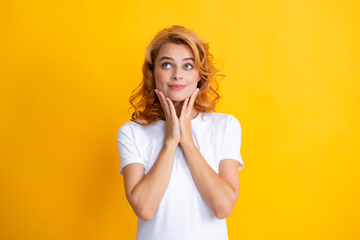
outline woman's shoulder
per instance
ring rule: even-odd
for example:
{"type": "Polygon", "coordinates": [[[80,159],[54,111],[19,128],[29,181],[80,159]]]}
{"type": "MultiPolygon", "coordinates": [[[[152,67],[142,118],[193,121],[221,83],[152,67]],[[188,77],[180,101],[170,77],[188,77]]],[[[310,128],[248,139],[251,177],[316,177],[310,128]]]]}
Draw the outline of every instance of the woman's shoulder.
{"type": "Polygon", "coordinates": [[[135,131],[137,131],[144,127],[144,126],[134,121],[128,121],[124,123],[120,126],[119,131],[120,132],[129,133],[135,131]]]}
{"type": "Polygon", "coordinates": [[[124,123],[123,124],[119,129],[119,132],[130,133],[139,133],[151,131],[155,129],[157,129],[158,126],[161,121],[157,121],[150,124],[151,125],[146,125],[140,120],[131,120],[124,123]]]}
{"type": "Polygon", "coordinates": [[[215,112],[210,112],[212,113],[204,114],[202,118],[202,123],[207,124],[209,124],[213,126],[217,126],[221,128],[227,128],[232,129],[232,128],[236,129],[237,128],[241,128],[239,120],[234,116],[235,115],[230,114],[215,112]]]}
{"type": "Polygon", "coordinates": [[[213,121],[238,121],[236,117],[230,114],[216,112],[212,112],[208,114],[204,114],[204,119],[209,119],[213,121]]]}

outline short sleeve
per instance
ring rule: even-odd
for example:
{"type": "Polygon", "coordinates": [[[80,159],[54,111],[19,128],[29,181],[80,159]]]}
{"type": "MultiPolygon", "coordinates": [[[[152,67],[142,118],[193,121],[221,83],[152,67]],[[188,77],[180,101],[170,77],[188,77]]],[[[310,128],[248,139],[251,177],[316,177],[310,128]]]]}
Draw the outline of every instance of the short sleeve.
{"type": "Polygon", "coordinates": [[[227,119],[226,118],[225,132],[222,145],[222,150],[221,154],[220,161],[226,159],[232,159],[237,161],[240,163],[239,168],[239,170],[243,168],[245,166],[244,165],[240,151],[241,145],[241,126],[239,122],[234,116],[230,115],[229,115],[227,119]]]}
{"type": "Polygon", "coordinates": [[[123,175],[122,174],[122,169],[127,165],[133,163],[140,163],[144,165],[144,161],[141,158],[135,141],[134,134],[131,128],[130,124],[126,123],[118,130],[117,136],[117,140],[118,150],[120,157],[120,167],[119,174],[123,175]]]}

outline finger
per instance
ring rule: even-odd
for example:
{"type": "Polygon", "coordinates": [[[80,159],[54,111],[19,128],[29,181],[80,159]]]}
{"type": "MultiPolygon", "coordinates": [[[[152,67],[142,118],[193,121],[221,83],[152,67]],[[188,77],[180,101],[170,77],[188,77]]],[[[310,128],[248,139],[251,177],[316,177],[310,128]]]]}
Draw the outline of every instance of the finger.
{"type": "Polygon", "coordinates": [[[184,100],[180,116],[184,116],[186,114],[187,104],[188,106],[189,97],[184,100]]]}
{"type": "Polygon", "coordinates": [[[171,117],[171,113],[170,110],[169,105],[163,92],[161,91],[159,91],[159,94],[161,98],[163,103],[164,109],[165,114],[168,118],[171,117]]]}
{"type": "Polygon", "coordinates": [[[190,98],[189,103],[187,107],[187,112],[190,113],[192,111],[193,105],[195,101],[198,91],[199,93],[199,88],[197,88],[192,94],[190,98]]]}
{"type": "Polygon", "coordinates": [[[155,88],[155,92],[157,96],[162,109],[164,110],[165,113],[165,108],[161,97],[158,90],[156,89],[155,88]]]}
{"type": "Polygon", "coordinates": [[[170,98],[167,97],[166,99],[168,103],[171,113],[172,120],[173,119],[177,119],[176,111],[174,106],[170,98]]]}
{"type": "Polygon", "coordinates": [[[156,89],[155,91],[157,95],[160,102],[162,108],[164,112],[165,117],[168,118],[169,116],[166,106],[167,105],[166,101],[165,101],[163,96],[161,95],[161,91],[160,91],[156,89]]]}

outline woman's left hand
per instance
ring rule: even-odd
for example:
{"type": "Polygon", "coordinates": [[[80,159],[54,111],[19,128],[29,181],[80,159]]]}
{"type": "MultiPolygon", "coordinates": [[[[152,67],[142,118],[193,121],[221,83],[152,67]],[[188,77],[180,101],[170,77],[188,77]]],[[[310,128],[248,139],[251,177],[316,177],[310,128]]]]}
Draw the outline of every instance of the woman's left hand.
{"type": "Polygon", "coordinates": [[[197,94],[199,90],[198,87],[192,94],[191,96],[185,99],[182,108],[181,113],[179,118],[180,136],[180,145],[188,144],[193,142],[192,133],[191,123],[193,111],[193,107],[196,97],[197,94]]]}

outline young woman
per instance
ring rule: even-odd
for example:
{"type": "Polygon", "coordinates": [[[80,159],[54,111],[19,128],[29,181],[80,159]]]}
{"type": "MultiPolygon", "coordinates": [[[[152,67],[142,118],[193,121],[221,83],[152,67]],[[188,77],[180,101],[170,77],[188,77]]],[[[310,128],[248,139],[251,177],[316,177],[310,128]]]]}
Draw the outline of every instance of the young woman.
{"type": "Polygon", "coordinates": [[[131,120],[120,127],[117,136],[119,154],[121,159],[120,172],[124,177],[126,197],[138,218],[137,233],[137,240],[185,240],[189,239],[200,240],[217,240],[228,239],[226,222],[225,218],[230,215],[239,195],[239,177],[238,172],[244,165],[240,154],[241,130],[239,121],[230,114],[215,113],[215,105],[219,98],[215,76],[219,76],[212,62],[212,56],[208,50],[208,44],[204,43],[194,32],[181,26],[173,26],[159,32],[148,46],[143,67],[143,80],[138,89],[129,99],[134,109],[131,120]]]}

